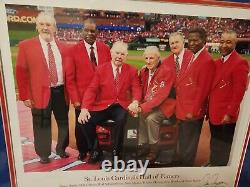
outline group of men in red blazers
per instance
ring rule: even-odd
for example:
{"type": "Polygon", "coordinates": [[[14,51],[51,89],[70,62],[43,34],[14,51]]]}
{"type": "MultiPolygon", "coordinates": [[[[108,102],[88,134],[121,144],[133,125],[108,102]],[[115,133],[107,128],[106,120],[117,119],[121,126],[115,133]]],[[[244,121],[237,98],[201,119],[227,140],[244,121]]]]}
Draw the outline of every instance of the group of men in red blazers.
{"type": "MultiPolygon", "coordinates": [[[[58,139],[56,151],[61,158],[65,158],[69,156],[65,150],[69,143],[68,116],[68,95],[75,109],[76,117],[76,126],[75,131],[77,146],[79,153],[78,159],[84,160],[90,150],[90,161],[95,162],[100,160],[101,151],[96,140],[95,125],[104,121],[109,118],[115,121],[113,140],[113,156],[120,156],[122,145],[123,129],[129,110],[134,113],[141,113],[145,117],[159,107],[161,112],[168,118],[173,112],[173,103],[176,104],[176,116],[179,121],[180,130],[179,145],[180,160],[183,166],[193,166],[195,156],[204,117],[207,112],[209,101],[209,114],[211,134],[211,165],[226,165],[228,160],[232,140],[240,103],[245,92],[248,70],[247,62],[240,57],[234,50],[236,43],[236,34],[232,32],[223,32],[220,47],[221,54],[224,58],[224,63],[219,60],[214,63],[211,57],[205,49],[206,35],[204,29],[194,29],[189,32],[188,42],[190,50],[184,49],[184,39],[179,33],[175,33],[170,36],[170,46],[173,53],[162,63],[157,64],[170,73],[158,83],[150,85],[149,75],[142,70],[141,75],[145,75],[146,79],[141,78],[145,89],[141,89],[140,82],[136,69],[126,64],[127,50],[127,44],[120,42],[115,42],[110,52],[109,47],[102,43],[96,41],[97,32],[96,25],[93,20],[85,20],[83,34],[83,40],[69,49],[53,37],[56,31],[56,24],[54,18],[42,12],[38,15],[36,25],[40,36],[20,42],[16,68],[16,76],[19,93],[19,99],[32,110],[35,149],[40,158],[41,163],[48,163],[51,152],[51,112],[55,115],[58,127],[58,139]],[[152,102],[155,93],[166,88],[165,98],[159,101],[152,102]],[[170,98],[170,91],[174,87],[176,94],[176,101],[170,98]],[[177,48],[181,43],[181,49],[178,53],[177,48]],[[225,152],[225,156],[222,156],[221,152],[225,152]]],[[[151,150],[150,158],[156,159],[155,150],[151,150]]],[[[160,93],[155,95],[163,97],[160,93]]]]}
{"type": "Polygon", "coordinates": [[[242,58],[235,50],[237,39],[235,31],[226,31],[222,33],[219,49],[222,56],[225,60],[222,64],[221,59],[213,61],[210,55],[205,48],[206,38],[206,34],[205,29],[197,28],[189,31],[188,42],[188,49],[184,49],[184,37],[179,33],[175,33],[171,34],[169,40],[172,53],[163,63],[176,68],[176,59],[178,55],[182,60],[180,70],[176,76],[175,88],[176,90],[176,116],[178,120],[179,128],[179,160],[181,166],[193,166],[203,122],[205,115],[209,120],[211,134],[210,147],[210,166],[224,166],[228,164],[229,156],[240,105],[247,87],[247,80],[249,68],[247,61],[242,58]]]}

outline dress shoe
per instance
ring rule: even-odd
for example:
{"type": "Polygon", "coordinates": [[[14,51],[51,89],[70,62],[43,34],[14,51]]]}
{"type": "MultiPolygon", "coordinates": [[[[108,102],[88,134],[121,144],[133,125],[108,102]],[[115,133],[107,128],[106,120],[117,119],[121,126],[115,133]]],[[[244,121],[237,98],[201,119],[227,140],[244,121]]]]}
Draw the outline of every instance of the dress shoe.
{"type": "Polygon", "coordinates": [[[50,162],[49,158],[47,157],[40,157],[40,161],[38,161],[42,164],[46,164],[50,162]]]}
{"type": "Polygon", "coordinates": [[[69,156],[70,155],[66,152],[61,153],[57,154],[58,155],[62,158],[68,158],[69,156]]]}
{"type": "Polygon", "coordinates": [[[115,149],[112,151],[112,158],[113,160],[115,156],[116,156],[118,160],[122,160],[122,154],[118,151],[115,149]]]}
{"type": "Polygon", "coordinates": [[[90,158],[88,162],[93,164],[99,161],[101,161],[103,155],[102,151],[94,151],[92,152],[91,153],[90,158]]]}
{"type": "Polygon", "coordinates": [[[76,158],[79,160],[84,161],[85,157],[86,159],[87,154],[85,153],[79,153],[78,157],[76,158]]]}
{"type": "Polygon", "coordinates": [[[157,142],[156,144],[152,144],[150,145],[150,149],[148,155],[146,156],[146,160],[150,161],[149,162],[149,164],[153,164],[157,158],[158,156],[159,148],[157,142]]]}
{"type": "Polygon", "coordinates": [[[137,152],[132,153],[132,157],[136,158],[137,157],[141,157],[147,155],[149,152],[149,147],[146,143],[145,145],[139,145],[137,151],[137,152]]]}

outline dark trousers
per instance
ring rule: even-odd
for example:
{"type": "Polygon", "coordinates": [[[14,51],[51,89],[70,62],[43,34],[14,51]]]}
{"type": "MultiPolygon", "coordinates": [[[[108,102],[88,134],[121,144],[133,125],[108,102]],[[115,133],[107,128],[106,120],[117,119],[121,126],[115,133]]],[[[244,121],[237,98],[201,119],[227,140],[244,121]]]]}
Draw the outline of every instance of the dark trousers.
{"type": "Polygon", "coordinates": [[[197,151],[199,140],[200,135],[204,118],[196,120],[181,120],[179,123],[179,152],[181,165],[185,167],[190,167],[194,165],[195,158],[197,151]]]}
{"type": "Polygon", "coordinates": [[[81,111],[79,107],[79,109],[75,109],[75,135],[77,148],[80,154],[87,153],[89,149],[88,147],[88,143],[86,137],[86,132],[82,126],[84,125],[78,122],[78,118],[80,114],[81,111]]]}
{"type": "Polygon", "coordinates": [[[81,126],[86,133],[85,134],[89,144],[91,150],[92,149],[99,149],[99,147],[96,143],[97,138],[96,129],[96,125],[104,122],[108,120],[112,120],[115,122],[115,126],[112,127],[112,137],[113,149],[117,151],[118,154],[121,150],[122,152],[123,136],[123,132],[124,126],[126,123],[128,112],[118,104],[114,104],[112,105],[106,109],[101,111],[96,111],[90,112],[91,117],[87,123],[81,126]]]}
{"type": "Polygon", "coordinates": [[[41,157],[48,157],[51,153],[51,144],[52,140],[51,127],[51,116],[52,110],[55,117],[57,123],[58,129],[58,139],[56,149],[57,154],[63,153],[68,145],[69,143],[69,136],[68,113],[69,107],[66,103],[64,93],[64,86],[60,86],[55,88],[51,88],[51,95],[48,106],[46,108],[42,109],[33,108],[32,111],[33,122],[34,142],[35,150],[37,154],[41,157]]]}
{"type": "Polygon", "coordinates": [[[228,162],[230,154],[231,148],[232,143],[235,129],[236,123],[228,124],[213,125],[211,122],[209,122],[211,134],[210,147],[210,152],[211,150],[210,157],[210,162],[212,166],[226,166],[228,162]]]}

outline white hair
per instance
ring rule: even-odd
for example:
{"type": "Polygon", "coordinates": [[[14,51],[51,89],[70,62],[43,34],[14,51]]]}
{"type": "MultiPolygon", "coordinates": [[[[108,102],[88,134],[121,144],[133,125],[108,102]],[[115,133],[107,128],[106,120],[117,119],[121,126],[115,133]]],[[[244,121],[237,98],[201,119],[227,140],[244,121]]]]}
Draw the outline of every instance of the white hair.
{"type": "Polygon", "coordinates": [[[144,56],[149,53],[155,54],[157,57],[160,57],[160,53],[158,47],[154,46],[147,46],[144,51],[143,56],[144,56]]]}
{"type": "Polygon", "coordinates": [[[179,36],[183,42],[184,44],[185,38],[184,40],[184,35],[180,32],[174,32],[170,34],[169,37],[169,41],[170,39],[170,38],[174,37],[179,36]]]}
{"type": "Polygon", "coordinates": [[[123,52],[127,55],[128,53],[128,44],[122,41],[116,41],[113,45],[111,49],[111,52],[113,52],[117,50],[119,50],[123,52]]]}
{"type": "Polygon", "coordinates": [[[50,14],[44,12],[40,12],[36,18],[36,25],[39,25],[37,24],[43,20],[45,20],[49,22],[50,23],[52,23],[56,28],[56,21],[54,17],[55,16],[53,16],[50,14]]]}

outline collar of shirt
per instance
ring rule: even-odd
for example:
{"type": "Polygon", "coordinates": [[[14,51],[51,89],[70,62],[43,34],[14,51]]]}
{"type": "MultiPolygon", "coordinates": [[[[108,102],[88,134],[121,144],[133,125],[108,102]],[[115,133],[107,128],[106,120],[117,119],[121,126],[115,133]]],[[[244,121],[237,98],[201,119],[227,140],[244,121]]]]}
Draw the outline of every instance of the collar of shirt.
{"type": "Polygon", "coordinates": [[[224,58],[223,63],[225,63],[227,61],[233,52],[233,50],[231,53],[223,57],[222,55],[223,60],[224,58]]]}
{"type": "MultiPolygon", "coordinates": [[[[116,77],[116,68],[118,67],[111,62],[113,73],[114,77],[116,77]]],[[[119,69],[119,73],[121,73],[122,66],[120,66],[119,69]]]]}
{"type": "Polygon", "coordinates": [[[176,62],[177,55],[179,58],[179,67],[181,68],[182,63],[185,49],[183,48],[179,54],[179,55],[174,54],[174,59],[176,62]]]}
{"type": "Polygon", "coordinates": [[[205,48],[205,46],[196,53],[194,55],[193,61],[197,60],[196,59],[205,48]]]}
{"type": "MultiPolygon", "coordinates": [[[[62,60],[60,52],[58,47],[54,39],[50,42],[49,42],[51,45],[51,49],[52,49],[55,60],[57,72],[58,79],[57,86],[64,84],[63,75],[62,64],[62,60]]],[[[49,68],[48,46],[48,42],[47,42],[41,38],[40,34],[39,36],[39,40],[43,51],[44,57],[45,55],[46,62],[49,68]]]]}
{"type": "Polygon", "coordinates": [[[157,69],[155,69],[152,73],[150,70],[148,71],[149,75],[148,80],[148,87],[150,83],[152,79],[152,78],[155,73],[157,69]]]}
{"type": "Polygon", "coordinates": [[[47,42],[43,39],[42,38],[39,34],[39,39],[42,46],[42,47],[47,49],[48,46],[46,45],[49,43],[52,45],[50,46],[55,46],[56,44],[54,38],[53,39],[51,42],[47,42]]]}
{"type": "Polygon", "coordinates": [[[98,64],[98,60],[97,49],[96,42],[93,43],[93,45],[88,44],[84,39],[83,42],[84,40],[84,44],[88,53],[89,58],[90,60],[90,51],[91,51],[90,47],[93,46],[94,47],[94,51],[96,59],[97,64],[98,64]]]}

